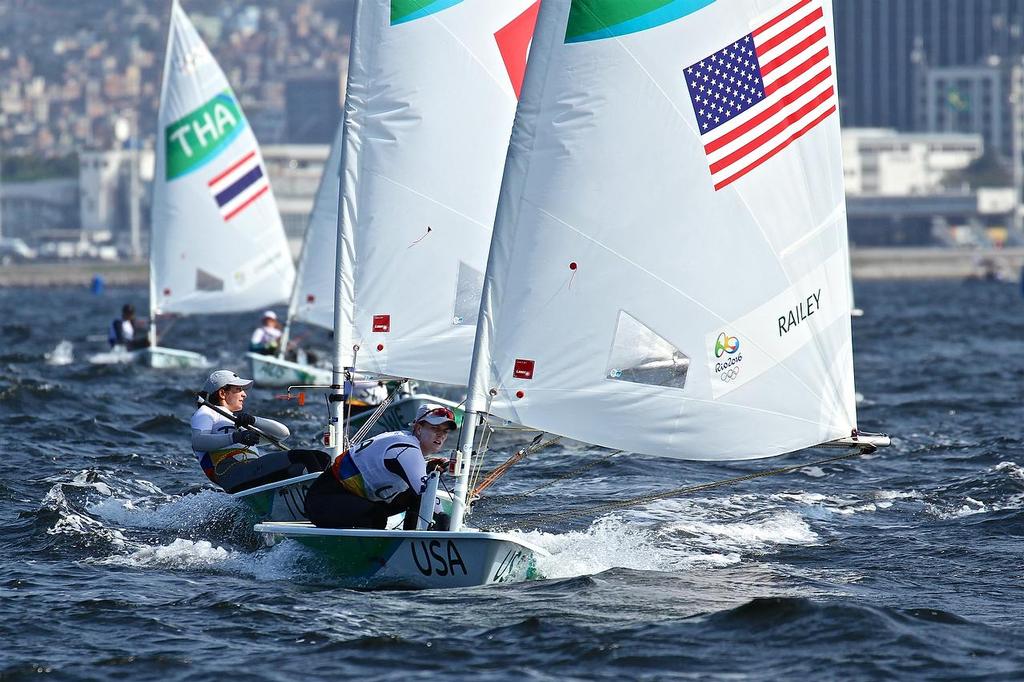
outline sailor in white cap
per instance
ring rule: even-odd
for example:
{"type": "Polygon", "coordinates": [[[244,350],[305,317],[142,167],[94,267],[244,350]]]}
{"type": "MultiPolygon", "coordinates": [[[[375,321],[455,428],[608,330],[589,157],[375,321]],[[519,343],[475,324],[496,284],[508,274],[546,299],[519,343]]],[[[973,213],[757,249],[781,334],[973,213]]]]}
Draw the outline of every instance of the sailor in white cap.
{"type": "MultiPolygon", "coordinates": [[[[385,528],[389,516],[405,511],[405,529],[416,528],[421,496],[428,469],[447,466],[448,458],[432,456],[441,451],[449,434],[458,427],[452,408],[434,404],[420,405],[410,430],[385,433],[364,441],[338,456],[311,486],[306,497],[306,510],[310,520],[317,526],[336,528],[385,528]]],[[[447,530],[448,518],[436,505],[432,528],[447,530]]]]}
{"type": "Polygon", "coordinates": [[[261,436],[253,427],[275,440],[286,439],[290,434],[289,429],[279,422],[251,415],[243,411],[248,389],[252,387],[253,381],[241,377],[230,370],[222,369],[212,373],[207,379],[200,394],[200,406],[191,417],[192,446],[195,456],[209,479],[231,493],[304,474],[323,471],[331,459],[326,453],[312,450],[285,450],[264,454],[257,449],[261,436]]]}
{"type": "Polygon", "coordinates": [[[261,326],[255,329],[251,336],[249,350],[252,352],[267,355],[275,355],[278,351],[282,335],[281,325],[275,312],[271,310],[265,310],[261,318],[261,326]]]}

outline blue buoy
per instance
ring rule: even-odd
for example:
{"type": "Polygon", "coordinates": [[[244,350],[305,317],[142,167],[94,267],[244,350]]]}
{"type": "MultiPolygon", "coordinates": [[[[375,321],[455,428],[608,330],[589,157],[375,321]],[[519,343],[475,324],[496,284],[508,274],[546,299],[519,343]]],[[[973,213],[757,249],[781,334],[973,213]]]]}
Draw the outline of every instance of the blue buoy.
{"type": "Polygon", "coordinates": [[[95,274],[91,281],[90,289],[92,294],[97,295],[102,295],[104,292],[104,287],[105,283],[103,278],[101,275],[95,274]]]}

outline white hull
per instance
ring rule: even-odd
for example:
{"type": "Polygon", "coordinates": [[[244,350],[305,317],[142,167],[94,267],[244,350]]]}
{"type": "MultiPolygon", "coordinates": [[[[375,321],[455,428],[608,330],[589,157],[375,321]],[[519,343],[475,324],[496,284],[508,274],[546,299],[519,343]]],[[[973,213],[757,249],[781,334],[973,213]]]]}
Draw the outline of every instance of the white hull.
{"type": "Polygon", "coordinates": [[[211,365],[206,357],[198,353],[177,349],[156,346],[143,349],[139,352],[143,363],[152,368],[159,369],[190,368],[204,368],[211,365]]]}
{"type": "Polygon", "coordinates": [[[115,346],[111,350],[90,355],[88,358],[89,363],[98,365],[121,364],[134,364],[142,361],[143,350],[134,350],[130,351],[121,346],[115,346]]]}
{"type": "Polygon", "coordinates": [[[548,553],[509,534],[477,531],[416,531],[318,528],[308,523],[260,523],[254,527],[271,543],[282,538],[292,539],[316,551],[332,573],[341,579],[345,587],[389,589],[415,589],[469,587],[497,583],[519,582],[535,577],[535,559],[548,553]]]}
{"type": "Polygon", "coordinates": [[[330,369],[292,362],[274,356],[255,353],[250,352],[246,354],[250,366],[251,374],[256,386],[276,388],[303,385],[329,386],[333,375],[330,369]]]}
{"type": "Polygon", "coordinates": [[[232,494],[232,498],[245,502],[262,521],[303,521],[307,519],[304,503],[306,491],[320,473],[311,473],[272,483],[232,494]]]}

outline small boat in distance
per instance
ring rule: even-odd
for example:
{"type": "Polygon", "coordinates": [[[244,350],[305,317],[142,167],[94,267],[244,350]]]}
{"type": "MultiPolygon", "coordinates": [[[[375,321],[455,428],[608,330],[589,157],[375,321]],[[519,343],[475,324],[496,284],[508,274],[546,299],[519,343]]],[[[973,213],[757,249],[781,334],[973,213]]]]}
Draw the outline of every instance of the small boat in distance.
{"type": "Polygon", "coordinates": [[[131,353],[153,368],[208,366],[208,360],[200,353],[158,346],[157,320],[160,315],[206,315],[254,310],[286,301],[294,279],[294,268],[280,216],[256,139],[223,72],[176,0],[172,4],[159,107],[150,248],[150,304],[149,347],[131,353]]]}

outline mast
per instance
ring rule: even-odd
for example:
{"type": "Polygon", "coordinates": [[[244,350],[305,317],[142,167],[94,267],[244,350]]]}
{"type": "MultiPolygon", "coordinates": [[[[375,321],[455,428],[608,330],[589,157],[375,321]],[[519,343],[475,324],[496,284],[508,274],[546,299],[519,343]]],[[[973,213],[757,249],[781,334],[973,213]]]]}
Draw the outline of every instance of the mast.
{"type": "MultiPolygon", "coordinates": [[[[504,230],[516,228],[512,220],[500,221],[505,204],[509,206],[508,212],[513,212],[521,189],[521,181],[513,171],[516,163],[511,151],[533,134],[528,128],[514,123],[504,163],[501,184],[488,253],[473,348],[463,422],[455,455],[454,472],[457,478],[454,494],[450,531],[461,530],[468,509],[469,479],[473,456],[476,430],[487,412],[492,394],[488,385],[491,375],[495,304],[495,275],[509,255],[507,249],[495,248],[504,230]]],[[[546,55],[559,33],[555,30],[544,30],[546,13],[554,10],[550,2],[540,6],[532,33],[531,55],[536,54],[546,55]]],[[[522,86],[523,97],[528,90],[527,81],[533,78],[544,78],[544,73],[531,76],[533,67],[527,67],[522,86]]],[[[530,63],[541,61],[541,72],[547,67],[546,61],[531,58],[530,63]]]]}
{"type": "MultiPolygon", "coordinates": [[[[158,117],[154,171],[154,184],[159,181],[160,175],[164,174],[163,182],[166,182],[166,143],[161,136],[160,126],[170,73],[171,65],[171,55],[175,31],[175,12],[178,6],[178,0],[172,0],[170,14],[160,95],[160,111],[158,117]]],[[[157,297],[155,276],[153,262],[153,252],[155,240],[153,232],[157,222],[151,214],[149,242],[148,248],[149,254],[149,325],[147,331],[148,344],[151,349],[159,344],[156,330],[157,314],[157,297]]],[[[155,201],[151,209],[152,214],[155,207],[155,201]]]]}
{"type": "MultiPolygon", "coordinates": [[[[327,447],[333,457],[339,455],[345,448],[343,425],[343,410],[345,395],[345,383],[353,368],[354,355],[345,355],[352,350],[352,308],[354,299],[352,269],[353,264],[351,216],[347,214],[346,190],[352,179],[355,160],[354,140],[348,132],[353,110],[350,106],[351,88],[346,86],[345,106],[343,113],[343,133],[342,155],[339,171],[334,316],[334,340],[331,390],[328,396],[329,418],[327,447]]],[[[358,35],[363,1],[355,0],[354,15],[348,66],[350,73],[357,54],[358,35]]]]}

